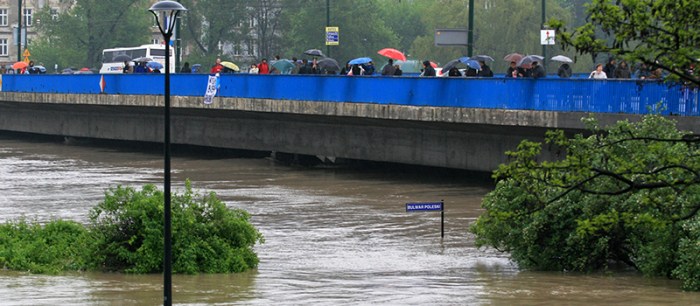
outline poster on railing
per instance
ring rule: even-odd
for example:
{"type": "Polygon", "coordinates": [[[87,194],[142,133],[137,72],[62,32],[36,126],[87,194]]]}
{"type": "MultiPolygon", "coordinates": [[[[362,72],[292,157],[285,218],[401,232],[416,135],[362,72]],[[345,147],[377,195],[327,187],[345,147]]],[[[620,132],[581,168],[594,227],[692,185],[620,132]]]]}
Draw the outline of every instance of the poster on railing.
{"type": "Polygon", "coordinates": [[[217,74],[209,76],[207,84],[207,88],[205,94],[204,100],[204,104],[212,104],[215,96],[219,87],[219,75],[217,72],[217,74]]]}

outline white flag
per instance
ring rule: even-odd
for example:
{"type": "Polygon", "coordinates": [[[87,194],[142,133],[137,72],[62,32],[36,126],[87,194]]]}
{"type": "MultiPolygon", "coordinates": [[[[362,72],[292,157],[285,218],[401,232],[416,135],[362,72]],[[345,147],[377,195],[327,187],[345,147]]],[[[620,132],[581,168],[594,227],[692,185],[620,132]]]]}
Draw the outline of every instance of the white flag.
{"type": "Polygon", "coordinates": [[[217,74],[209,76],[206,90],[204,100],[204,104],[212,104],[215,96],[219,87],[219,75],[217,72],[217,74]]]}

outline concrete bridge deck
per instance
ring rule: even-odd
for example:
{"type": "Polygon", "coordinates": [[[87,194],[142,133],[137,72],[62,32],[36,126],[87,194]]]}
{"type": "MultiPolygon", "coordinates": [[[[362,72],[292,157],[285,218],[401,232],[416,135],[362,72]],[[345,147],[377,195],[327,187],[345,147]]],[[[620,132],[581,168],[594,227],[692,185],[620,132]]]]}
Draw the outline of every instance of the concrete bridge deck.
{"type": "MultiPolygon", "coordinates": [[[[485,108],[436,105],[407,105],[371,102],[344,102],[277,98],[217,97],[214,104],[202,104],[202,96],[172,96],[172,143],[322,156],[333,158],[344,158],[483,171],[491,171],[506,159],[504,152],[514,149],[522,139],[540,140],[547,129],[562,129],[572,132],[580,132],[584,128],[580,119],[590,112],[497,108],[485,108]]],[[[163,97],[158,95],[137,94],[63,93],[13,90],[3,81],[3,90],[0,94],[0,130],[56,135],[153,142],[162,142],[163,97]]],[[[641,114],[609,113],[595,113],[595,117],[605,125],[622,119],[639,120],[641,114]]],[[[695,116],[675,116],[681,129],[700,132],[699,118],[695,116]]],[[[19,76],[13,81],[28,80],[19,76]]]]}

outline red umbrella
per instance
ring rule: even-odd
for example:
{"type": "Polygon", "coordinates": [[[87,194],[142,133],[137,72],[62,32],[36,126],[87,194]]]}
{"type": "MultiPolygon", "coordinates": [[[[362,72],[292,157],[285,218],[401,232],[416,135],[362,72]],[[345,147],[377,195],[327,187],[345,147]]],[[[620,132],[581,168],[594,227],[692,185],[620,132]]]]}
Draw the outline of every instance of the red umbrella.
{"type": "Polygon", "coordinates": [[[90,69],[86,67],[84,67],[79,70],[80,71],[90,71],[90,69]]]}
{"type": "Polygon", "coordinates": [[[391,48],[385,48],[378,51],[378,54],[382,55],[389,58],[397,60],[406,61],[406,57],[401,51],[391,48]]]}
{"type": "Polygon", "coordinates": [[[430,61],[430,64],[433,68],[437,68],[438,66],[438,64],[434,62],[430,61]]]}
{"type": "Polygon", "coordinates": [[[504,58],[505,61],[510,62],[514,62],[518,63],[523,57],[524,56],[518,53],[512,53],[507,55],[504,58]]]}
{"type": "Polygon", "coordinates": [[[23,69],[27,67],[29,63],[21,61],[19,62],[17,62],[12,65],[12,68],[16,70],[17,69],[23,69]]]}

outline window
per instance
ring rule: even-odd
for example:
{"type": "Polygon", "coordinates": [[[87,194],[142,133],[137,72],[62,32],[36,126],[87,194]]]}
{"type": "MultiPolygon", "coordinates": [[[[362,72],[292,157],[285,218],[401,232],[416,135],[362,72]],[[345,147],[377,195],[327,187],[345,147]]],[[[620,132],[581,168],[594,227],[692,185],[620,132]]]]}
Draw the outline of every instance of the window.
{"type": "Polygon", "coordinates": [[[151,44],[160,44],[160,43],[159,39],[155,38],[152,38],[151,40],[151,44]]]}
{"type": "Polygon", "coordinates": [[[8,39],[6,38],[0,38],[0,56],[7,56],[8,54],[8,39]]]}
{"type": "Polygon", "coordinates": [[[52,20],[54,20],[54,21],[58,19],[58,17],[59,13],[57,8],[51,8],[50,11],[50,15],[52,20]]]}
{"type": "Polygon", "coordinates": [[[4,8],[2,9],[0,9],[0,26],[7,26],[8,24],[8,9],[4,8]]]}
{"type": "Polygon", "coordinates": [[[27,8],[23,10],[24,12],[23,16],[24,18],[24,25],[27,26],[32,26],[32,19],[33,9],[29,8],[27,8]]]}

